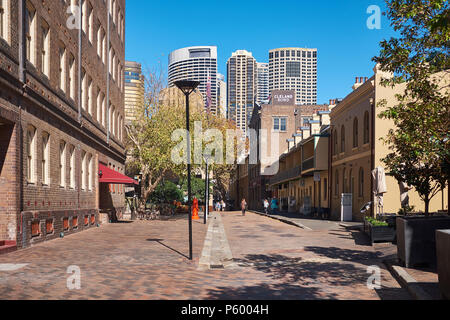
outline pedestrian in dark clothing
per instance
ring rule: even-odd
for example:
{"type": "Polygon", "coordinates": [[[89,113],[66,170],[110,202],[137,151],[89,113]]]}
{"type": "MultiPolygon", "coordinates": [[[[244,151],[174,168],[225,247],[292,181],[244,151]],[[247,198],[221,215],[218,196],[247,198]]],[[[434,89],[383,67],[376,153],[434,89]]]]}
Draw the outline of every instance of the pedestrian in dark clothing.
{"type": "Polygon", "coordinates": [[[247,203],[245,199],[245,197],[241,202],[242,215],[245,216],[246,211],[247,209],[247,203]]]}

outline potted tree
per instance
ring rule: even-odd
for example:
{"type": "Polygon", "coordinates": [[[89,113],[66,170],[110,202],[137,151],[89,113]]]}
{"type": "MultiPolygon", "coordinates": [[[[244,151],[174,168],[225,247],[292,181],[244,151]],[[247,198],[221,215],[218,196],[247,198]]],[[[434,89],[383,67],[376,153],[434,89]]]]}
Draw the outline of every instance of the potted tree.
{"type": "Polygon", "coordinates": [[[368,228],[365,228],[367,233],[371,240],[372,246],[376,242],[393,242],[395,239],[395,230],[394,226],[385,221],[375,219],[370,217],[365,217],[365,223],[368,228]]]}
{"type": "MultiPolygon", "coordinates": [[[[398,257],[407,267],[418,264],[436,265],[436,230],[450,228],[450,217],[433,217],[430,213],[430,203],[434,196],[444,189],[449,179],[450,158],[449,117],[450,96],[447,89],[449,57],[445,50],[448,39],[446,30],[449,6],[446,0],[438,0],[430,2],[420,1],[406,3],[396,0],[387,0],[388,16],[394,29],[401,37],[382,41],[380,56],[374,58],[382,70],[393,75],[381,83],[386,86],[405,85],[405,92],[396,96],[398,101],[396,105],[385,108],[379,117],[392,120],[395,126],[383,141],[390,146],[390,152],[383,160],[391,175],[413,187],[424,202],[425,209],[422,216],[397,218],[398,257]]],[[[379,106],[386,107],[386,101],[382,101],[379,106]]]]}

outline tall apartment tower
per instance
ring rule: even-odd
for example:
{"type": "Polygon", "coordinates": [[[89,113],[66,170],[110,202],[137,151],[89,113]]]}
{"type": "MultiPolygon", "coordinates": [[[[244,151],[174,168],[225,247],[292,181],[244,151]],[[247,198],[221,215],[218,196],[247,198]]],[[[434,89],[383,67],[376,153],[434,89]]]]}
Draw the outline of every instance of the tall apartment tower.
{"type": "Polygon", "coordinates": [[[294,90],[296,94],[296,105],[313,104],[317,104],[317,49],[295,48],[281,48],[269,50],[269,89],[271,94],[273,90],[294,90]]]}
{"type": "Polygon", "coordinates": [[[202,93],[206,107],[207,106],[208,94],[210,95],[210,103],[209,110],[213,113],[217,113],[217,108],[218,104],[217,99],[217,47],[213,46],[197,46],[195,47],[189,47],[176,50],[169,54],[169,58],[168,83],[169,87],[174,87],[177,80],[193,80],[201,82],[198,88],[201,93],[202,93]]]}
{"type": "Polygon", "coordinates": [[[145,89],[145,80],[144,76],[142,72],[141,64],[135,62],[129,61],[125,61],[125,71],[124,75],[125,83],[125,122],[127,123],[132,121],[136,119],[135,111],[138,107],[143,105],[144,101],[145,89]]]}
{"type": "Polygon", "coordinates": [[[78,10],[69,6],[75,1],[47,0],[0,1],[2,24],[0,35],[0,155],[0,220],[0,255],[4,241],[18,249],[31,246],[44,241],[59,238],[60,234],[68,235],[92,228],[108,219],[108,212],[114,212],[120,220],[125,207],[124,182],[133,180],[125,177],[124,114],[125,12],[125,0],[99,1],[84,1],[80,9],[83,17],[79,27],[68,27],[78,10]]]}
{"type": "Polygon", "coordinates": [[[256,74],[257,65],[256,61],[251,52],[244,50],[238,50],[232,54],[227,63],[227,91],[228,119],[233,120],[238,128],[247,134],[247,128],[250,121],[256,99],[257,89],[257,72],[256,74]]]}
{"type": "Polygon", "coordinates": [[[226,84],[224,75],[220,74],[218,74],[217,79],[218,100],[218,115],[221,117],[226,118],[227,116],[227,86],[226,84]]]}
{"type": "Polygon", "coordinates": [[[266,104],[268,103],[269,95],[270,97],[269,86],[269,64],[267,63],[257,63],[257,96],[256,101],[259,105],[266,104]]]}

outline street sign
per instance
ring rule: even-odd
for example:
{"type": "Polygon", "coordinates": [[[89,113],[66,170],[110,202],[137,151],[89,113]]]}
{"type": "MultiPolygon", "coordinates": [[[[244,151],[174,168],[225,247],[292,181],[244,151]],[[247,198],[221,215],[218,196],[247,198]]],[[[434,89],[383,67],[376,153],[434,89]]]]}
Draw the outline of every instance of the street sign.
{"type": "Polygon", "coordinates": [[[315,182],[319,182],[321,181],[321,177],[320,172],[314,172],[314,180],[315,182]]]}

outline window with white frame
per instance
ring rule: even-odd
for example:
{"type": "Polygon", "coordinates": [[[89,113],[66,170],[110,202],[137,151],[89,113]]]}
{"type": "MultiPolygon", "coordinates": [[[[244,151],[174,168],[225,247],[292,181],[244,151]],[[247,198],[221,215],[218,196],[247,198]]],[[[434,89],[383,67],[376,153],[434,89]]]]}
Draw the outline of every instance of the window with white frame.
{"type": "Polygon", "coordinates": [[[66,185],[66,145],[65,141],[61,141],[60,143],[59,150],[59,169],[60,185],[61,187],[65,187],[66,185]]]}
{"type": "Polygon", "coordinates": [[[93,116],[93,105],[94,101],[93,96],[93,92],[94,88],[92,79],[90,76],[88,79],[88,85],[87,96],[88,102],[87,100],[88,111],[89,115],[93,116]]]}
{"type": "Polygon", "coordinates": [[[86,103],[87,101],[86,96],[87,82],[87,78],[86,73],[84,69],[82,69],[81,76],[81,88],[80,92],[81,96],[81,105],[82,109],[87,110],[86,103]]]}
{"type": "Polygon", "coordinates": [[[9,24],[10,17],[9,19],[10,13],[10,0],[0,0],[0,37],[9,42],[9,35],[10,23],[9,24]]]}
{"type": "Polygon", "coordinates": [[[27,1],[26,5],[25,20],[25,31],[26,53],[26,57],[28,61],[35,65],[36,65],[36,11],[30,1],[27,1]]]}
{"type": "Polygon", "coordinates": [[[81,175],[81,188],[84,192],[85,191],[87,187],[86,180],[86,165],[87,161],[86,157],[86,153],[87,152],[83,151],[81,153],[81,171],[80,169],[81,175]]]}
{"type": "Polygon", "coordinates": [[[75,169],[76,155],[74,146],[71,146],[69,150],[69,185],[71,189],[75,189],[76,188],[75,169]]]}
{"type": "Polygon", "coordinates": [[[45,185],[49,185],[50,183],[50,137],[48,133],[44,132],[42,135],[41,156],[41,164],[42,184],[45,185]]]}
{"type": "Polygon", "coordinates": [[[283,131],[283,132],[287,130],[287,118],[285,117],[274,117],[273,120],[273,131],[283,131]]]}
{"type": "Polygon", "coordinates": [[[88,185],[88,190],[91,191],[93,190],[93,157],[90,153],[88,159],[87,177],[88,185]]]}
{"type": "Polygon", "coordinates": [[[27,130],[27,179],[28,183],[35,183],[36,181],[36,128],[32,126],[29,126],[27,130]]]}
{"type": "Polygon", "coordinates": [[[69,85],[70,97],[73,99],[75,99],[76,86],[76,73],[75,59],[73,55],[71,54],[70,53],[69,64],[69,85]]]}
{"type": "Polygon", "coordinates": [[[50,75],[50,31],[49,26],[45,20],[42,20],[41,29],[41,70],[48,78],[50,75]]]}
{"type": "Polygon", "coordinates": [[[59,86],[65,93],[66,91],[66,51],[65,46],[61,44],[59,48],[59,69],[58,67],[59,75],[59,86]]]}

